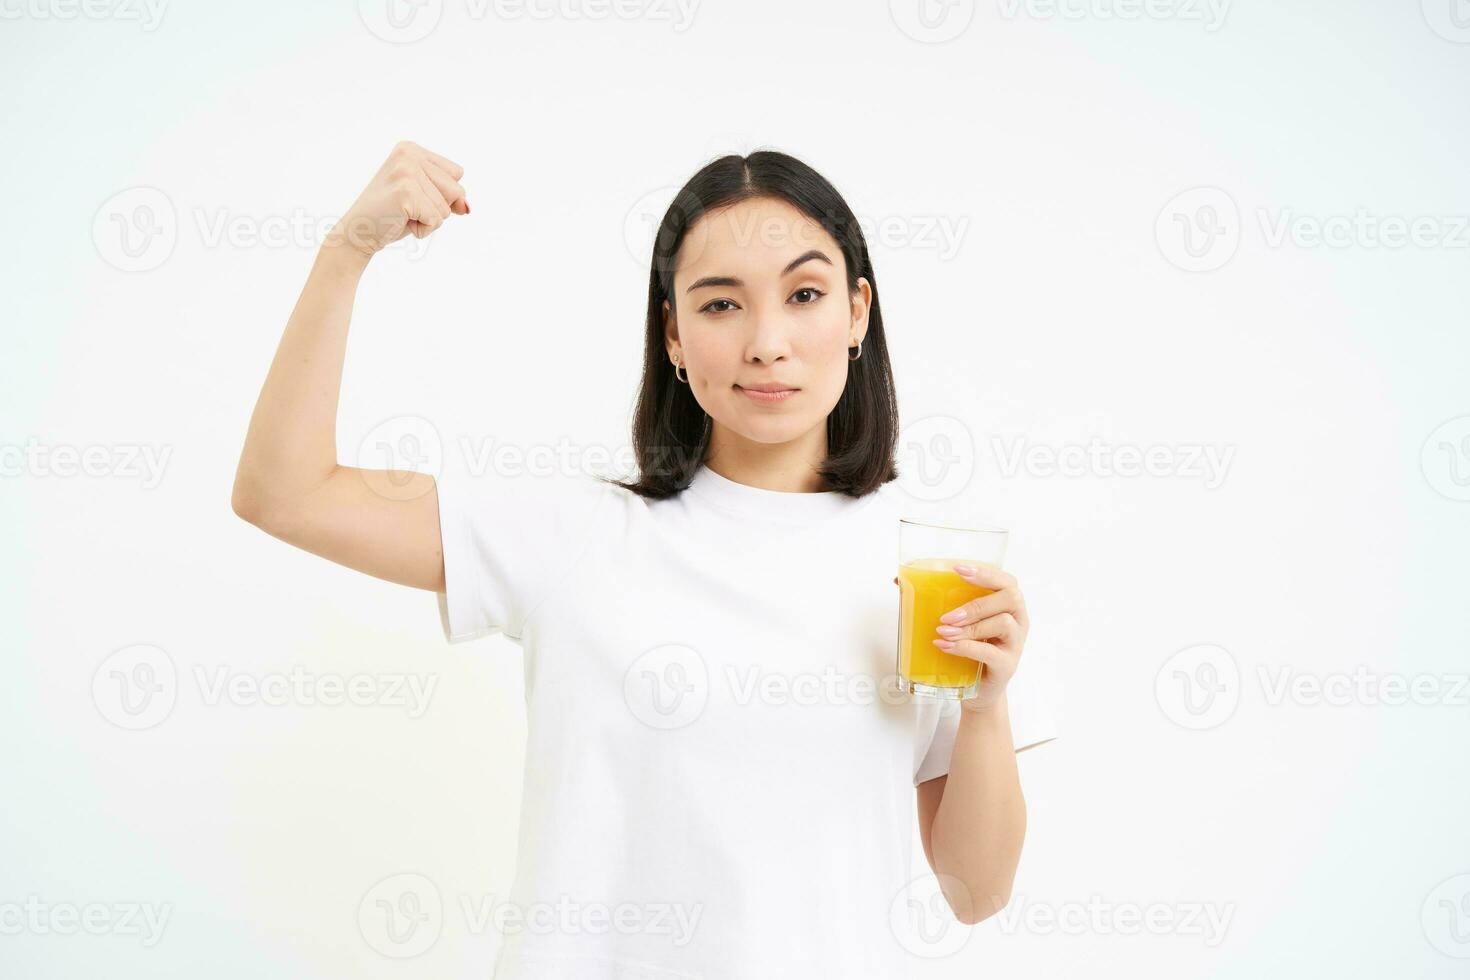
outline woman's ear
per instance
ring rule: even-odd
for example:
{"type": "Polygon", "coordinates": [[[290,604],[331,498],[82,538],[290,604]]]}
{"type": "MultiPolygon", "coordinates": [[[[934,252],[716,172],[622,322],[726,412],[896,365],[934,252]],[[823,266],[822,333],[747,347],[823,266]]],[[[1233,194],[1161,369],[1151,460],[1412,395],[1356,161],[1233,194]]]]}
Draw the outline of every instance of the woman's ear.
{"type": "Polygon", "coordinates": [[[868,328],[869,314],[871,305],[872,291],[871,285],[865,277],[860,277],[850,300],[852,315],[852,343],[860,343],[864,338],[868,328]]]}
{"type": "Polygon", "coordinates": [[[664,321],[664,331],[666,354],[673,360],[677,351],[679,339],[675,313],[668,301],[664,299],[662,309],[664,321]]]}

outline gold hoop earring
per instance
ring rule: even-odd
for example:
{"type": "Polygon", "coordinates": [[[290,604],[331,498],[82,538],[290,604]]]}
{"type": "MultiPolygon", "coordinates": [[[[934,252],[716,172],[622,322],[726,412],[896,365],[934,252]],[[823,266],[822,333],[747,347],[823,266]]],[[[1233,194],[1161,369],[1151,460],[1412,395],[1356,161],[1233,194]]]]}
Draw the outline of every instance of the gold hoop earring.
{"type": "Polygon", "coordinates": [[[682,378],[679,373],[681,367],[679,357],[678,359],[677,354],[674,358],[675,371],[674,371],[676,379],[683,383],[688,384],[687,368],[682,378]]]}
{"type": "MultiPolygon", "coordinates": [[[[861,357],[862,345],[862,341],[859,340],[856,347],[857,354],[855,356],[850,353],[848,359],[851,361],[855,361],[861,357]]],[[[851,351],[853,348],[849,348],[851,351]]]]}

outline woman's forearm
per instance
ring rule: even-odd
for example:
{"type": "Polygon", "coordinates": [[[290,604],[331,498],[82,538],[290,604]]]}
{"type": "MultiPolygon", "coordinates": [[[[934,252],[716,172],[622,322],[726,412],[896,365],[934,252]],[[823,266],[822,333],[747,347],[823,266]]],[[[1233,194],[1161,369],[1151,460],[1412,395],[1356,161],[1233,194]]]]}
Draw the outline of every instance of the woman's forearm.
{"type": "Polygon", "coordinates": [[[253,412],[237,471],[234,492],[235,509],[242,514],[265,505],[271,498],[305,494],[322,483],[337,466],[335,438],[336,416],[349,326],[356,290],[370,255],[345,242],[329,242],[321,247],[287,324],[253,412]]]}
{"type": "Polygon", "coordinates": [[[1020,784],[1006,701],[1003,697],[986,709],[962,711],[943,794],[930,829],[935,870],[950,905],[961,922],[973,924],[1001,910],[1008,902],[1026,830],[1026,810],[1020,784]]]}

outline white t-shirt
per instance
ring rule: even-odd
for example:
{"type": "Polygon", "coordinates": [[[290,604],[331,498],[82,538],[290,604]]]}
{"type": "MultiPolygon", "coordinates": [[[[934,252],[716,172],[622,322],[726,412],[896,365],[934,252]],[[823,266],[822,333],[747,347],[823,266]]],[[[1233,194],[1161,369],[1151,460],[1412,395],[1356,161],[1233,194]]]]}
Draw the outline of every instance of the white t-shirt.
{"type": "MultiPolygon", "coordinates": [[[[791,493],[749,487],[701,466],[686,492],[655,502],[587,475],[525,476],[447,474],[437,481],[447,590],[438,597],[445,636],[452,643],[501,631],[524,650],[528,730],[517,869],[510,901],[528,920],[505,935],[496,980],[760,980],[903,977],[915,955],[889,921],[911,877],[917,782],[947,773],[959,715],[958,704],[901,698],[883,683],[895,670],[898,610],[896,525],[906,498],[893,483],[859,500],[837,493],[791,493]]],[[[1054,737],[1050,715],[1022,665],[1007,690],[1016,749],[1054,737]]]]}

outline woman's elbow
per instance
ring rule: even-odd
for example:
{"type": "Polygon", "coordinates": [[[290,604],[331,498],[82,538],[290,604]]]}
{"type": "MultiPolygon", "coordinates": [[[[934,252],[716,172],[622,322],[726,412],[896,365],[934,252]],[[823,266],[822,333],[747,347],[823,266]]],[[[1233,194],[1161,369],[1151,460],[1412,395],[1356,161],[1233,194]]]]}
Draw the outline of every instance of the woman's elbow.
{"type": "Polygon", "coordinates": [[[958,921],[962,924],[972,926],[984,921],[999,912],[1009,904],[1011,897],[1009,891],[1002,894],[992,895],[961,910],[956,910],[955,914],[958,921]]]}
{"type": "Polygon", "coordinates": [[[235,515],[248,523],[263,528],[268,518],[266,503],[270,496],[261,489],[259,482],[243,471],[237,473],[232,489],[231,502],[232,510],[235,515]]]}
{"type": "Polygon", "coordinates": [[[1010,903],[1012,895],[1012,881],[968,883],[954,880],[948,889],[942,889],[946,894],[949,906],[957,921],[965,925],[975,925],[996,914],[1010,903]]]}

